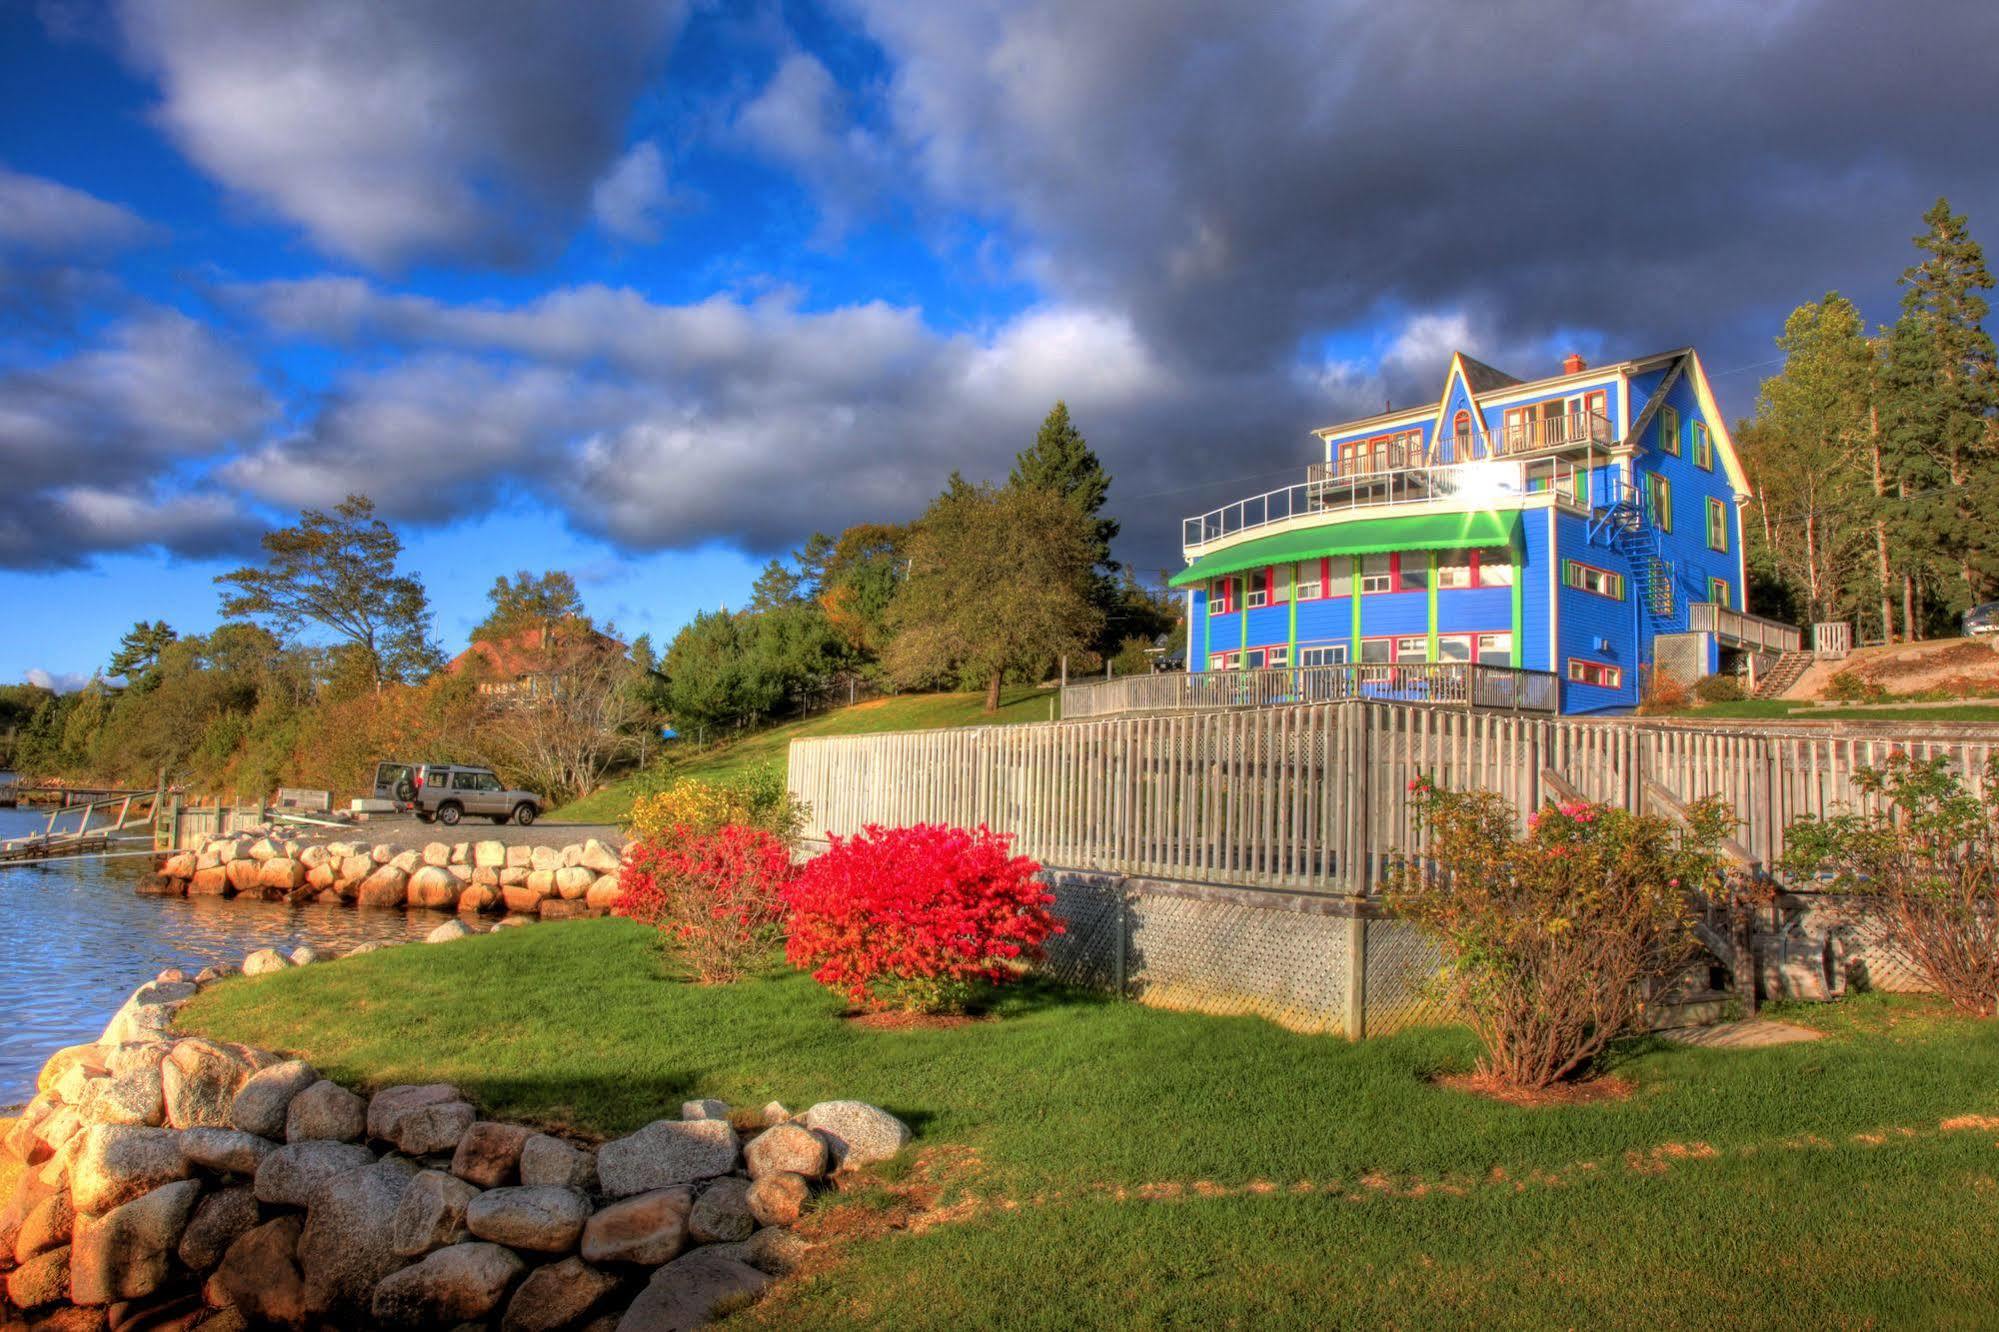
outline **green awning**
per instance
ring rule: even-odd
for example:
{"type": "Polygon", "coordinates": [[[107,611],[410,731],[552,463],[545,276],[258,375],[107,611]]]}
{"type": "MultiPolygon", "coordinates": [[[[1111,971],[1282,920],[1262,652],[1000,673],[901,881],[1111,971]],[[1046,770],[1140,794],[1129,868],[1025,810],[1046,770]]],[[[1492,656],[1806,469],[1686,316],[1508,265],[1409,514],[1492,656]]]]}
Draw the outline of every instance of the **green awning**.
{"type": "Polygon", "coordinates": [[[1468,548],[1510,545],[1521,520],[1517,510],[1396,516],[1320,525],[1287,531],[1234,545],[1201,557],[1169,580],[1172,586],[1181,587],[1247,569],[1288,563],[1323,556],[1365,555],[1407,550],[1468,548]]]}

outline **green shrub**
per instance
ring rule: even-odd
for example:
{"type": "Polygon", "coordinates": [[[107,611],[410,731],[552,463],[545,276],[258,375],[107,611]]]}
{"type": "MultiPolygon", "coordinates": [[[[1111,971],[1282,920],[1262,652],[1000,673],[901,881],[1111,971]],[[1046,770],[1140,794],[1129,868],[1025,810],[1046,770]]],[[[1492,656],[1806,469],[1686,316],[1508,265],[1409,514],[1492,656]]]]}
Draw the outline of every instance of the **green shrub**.
{"type": "Polygon", "coordinates": [[[1889,698],[1888,692],[1882,685],[1865,679],[1856,672],[1850,670],[1835,674],[1828,682],[1823,695],[1828,699],[1845,702],[1880,702],[1889,698]]]}
{"type": "Polygon", "coordinates": [[[1739,701],[1747,696],[1740,679],[1732,675],[1717,674],[1704,677],[1694,685],[1693,694],[1703,702],[1726,702],[1739,701]]]}

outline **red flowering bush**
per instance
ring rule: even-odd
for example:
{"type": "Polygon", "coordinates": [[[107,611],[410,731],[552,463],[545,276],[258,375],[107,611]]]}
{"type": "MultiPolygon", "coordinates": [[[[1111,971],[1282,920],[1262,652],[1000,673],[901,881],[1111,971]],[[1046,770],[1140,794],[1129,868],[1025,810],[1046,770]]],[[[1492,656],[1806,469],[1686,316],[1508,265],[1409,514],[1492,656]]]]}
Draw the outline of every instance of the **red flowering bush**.
{"type": "Polygon", "coordinates": [[[1040,867],[1031,859],[1011,855],[1011,839],[982,827],[972,831],[933,824],[889,829],[871,825],[854,837],[833,837],[830,850],[809,863],[783,894],[789,909],[787,959],[863,1008],[939,1013],[960,1010],[980,983],[1001,984],[1017,978],[1022,963],[1039,957],[1045,940],[1063,928],[1047,908],[1055,898],[1036,877],[1040,867]]]}
{"type": "Polygon", "coordinates": [[[642,841],[623,865],[614,913],[658,928],[664,948],[703,984],[734,981],[767,954],[782,935],[782,891],[795,874],[786,843],[764,829],[731,824],[712,832],[688,834],[668,843],[642,841]]]}

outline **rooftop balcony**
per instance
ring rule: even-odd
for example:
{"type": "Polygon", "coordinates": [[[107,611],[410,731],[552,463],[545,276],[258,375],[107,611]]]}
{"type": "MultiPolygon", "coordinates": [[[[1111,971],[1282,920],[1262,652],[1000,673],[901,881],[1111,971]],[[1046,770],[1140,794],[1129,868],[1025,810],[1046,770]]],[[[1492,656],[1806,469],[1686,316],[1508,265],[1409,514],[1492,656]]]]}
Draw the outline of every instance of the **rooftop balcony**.
{"type": "Polygon", "coordinates": [[[1559,500],[1585,509],[1609,500],[1588,493],[1595,454],[1616,442],[1609,422],[1598,412],[1570,412],[1513,423],[1484,435],[1447,438],[1442,449],[1384,440],[1344,451],[1340,460],[1310,464],[1305,482],[1245,499],[1183,520],[1183,547],[1189,550],[1275,525],[1393,506],[1449,502],[1488,508],[1507,508],[1525,496],[1553,492],[1559,500]]]}
{"type": "Polygon", "coordinates": [[[1490,459],[1466,463],[1374,469],[1342,474],[1331,464],[1311,464],[1306,482],[1245,499],[1183,520],[1183,546],[1189,554],[1205,546],[1283,524],[1303,526],[1314,520],[1337,520],[1351,514],[1430,504],[1494,510],[1512,508],[1528,497],[1553,493],[1557,502],[1587,510],[1592,497],[1589,466],[1554,457],[1529,460],[1490,459]]]}

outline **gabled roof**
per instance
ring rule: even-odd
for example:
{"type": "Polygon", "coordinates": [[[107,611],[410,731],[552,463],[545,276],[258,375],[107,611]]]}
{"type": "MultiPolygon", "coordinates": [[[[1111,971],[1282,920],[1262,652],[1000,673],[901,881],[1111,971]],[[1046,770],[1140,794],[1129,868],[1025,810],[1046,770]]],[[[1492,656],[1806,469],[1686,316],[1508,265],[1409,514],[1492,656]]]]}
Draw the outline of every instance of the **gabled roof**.
{"type": "Polygon", "coordinates": [[[626,645],[593,629],[566,633],[559,631],[550,647],[543,649],[543,629],[533,628],[500,640],[476,640],[446,666],[452,674],[478,669],[497,679],[512,680],[549,673],[572,666],[595,653],[622,652],[626,645]]]}
{"type": "Polygon", "coordinates": [[[1474,395],[1481,394],[1494,389],[1518,385],[1524,381],[1477,360],[1459,351],[1456,355],[1462,365],[1467,386],[1474,395]]]}

